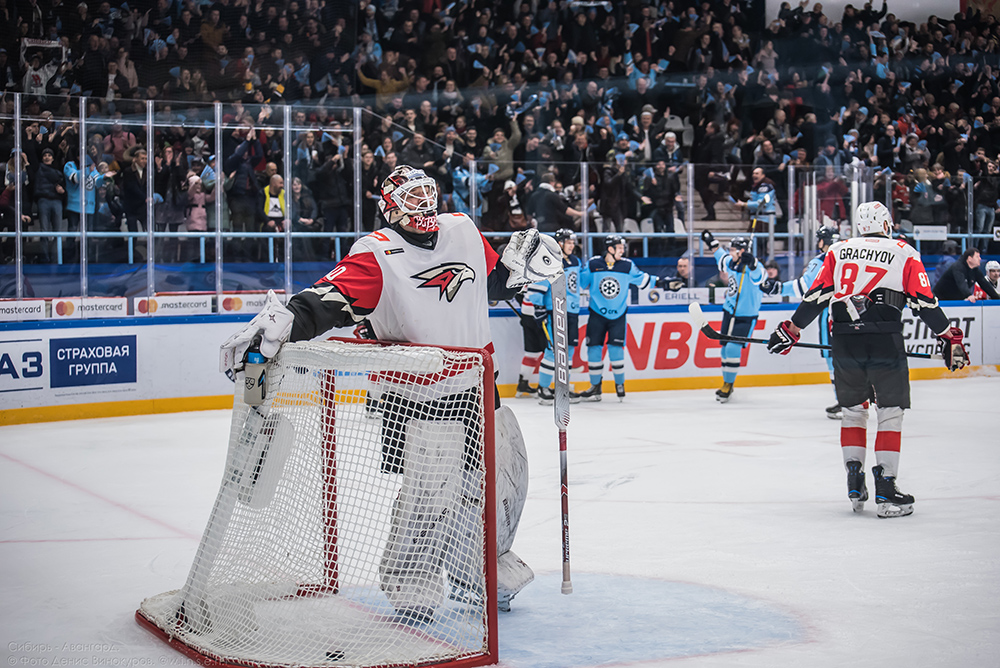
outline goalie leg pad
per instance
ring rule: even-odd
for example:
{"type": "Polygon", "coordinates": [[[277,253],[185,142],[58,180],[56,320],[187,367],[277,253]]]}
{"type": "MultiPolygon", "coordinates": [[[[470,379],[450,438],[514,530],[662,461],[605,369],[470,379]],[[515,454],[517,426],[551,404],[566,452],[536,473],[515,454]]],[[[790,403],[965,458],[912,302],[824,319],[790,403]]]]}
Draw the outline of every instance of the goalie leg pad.
{"type": "Polygon", "coordinates": [[[495,413],[496,436],[495,441],[496,488],[497,508],[497,550],[499,555],[509,550],[512,545],[526,498],[528,483],[528,467],[525,443],[517,420],[512,410],[507,406],[501,406],[495,413]]]}
{"type": "Polygon", "coordinates": [[[455,514],[447,510],[458,506],[461,493],[465,428],[461,421],[411,420],[406,426],[402,486],[394,507],[390,535],[379,568],[381,587],[396,610],[433,609],[441,605],[445,595],[445,583],[442,571],[450,540],[455,531],[455,514]]]}
{"type": "MultiPolygon", "coordinates": [[[[509,600],[534,578],[533,571],[510,551],[526,498],[528,482],[528,469],[525,445],[521,431],[512,410],[505,405],[495,411],[496,439],[495,460],[496,474],[498,581],[498,595],[501,609],[509,609],[509,600]]],[[[460,516],[455,524],[455,532],[446,565],[453,587],[475,595],[481,595],[476,585],[477,575],[469,570],[473,565],[467,561],[461,564],[460,555],[473,553],[482,543],[482,522],[481,517],[482,483],[476,471],[465,470],[463,474],[463,501],[460,516]]]]}
{"type": "Polygon", "coordinates": [[[505,612],[510,611],[510,601],[526,586],[534,580],[534,574],[531,568],[512,551],[509,550],[498,556],[497,582],[498,606],[500,610],[505,612]]]}

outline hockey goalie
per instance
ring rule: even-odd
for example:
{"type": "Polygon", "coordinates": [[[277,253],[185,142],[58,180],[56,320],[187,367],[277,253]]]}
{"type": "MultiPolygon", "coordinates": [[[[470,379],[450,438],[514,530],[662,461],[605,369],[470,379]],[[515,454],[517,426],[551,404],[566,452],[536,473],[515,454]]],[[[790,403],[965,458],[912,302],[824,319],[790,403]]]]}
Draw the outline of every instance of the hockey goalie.
{"type": "MultiPolygon", "coordinates": [[[[224,370],[242,371],[251,342],[258,339],[261,356],[272,359],[285,342],[307,341],[332,329],[362,325],[374,340],[486,349],[493,352],[488,320],[488,301],[512,298],[522,287],[562,272],[560,249],[554,241],[531,230],[515,233],[500,258],[466,214],[437,214],[438,193],[435,181],[420,170],[400,165],[382,183],[379,209],[388,226],[359,239],[338,265],[317,283],[291,298],[286,307],[270,292],[265,307],[246,327],[223,344],[221,365],[224,370]]],[[[435,384],[432,398],[418,403],[390,379],[379,383],[381,394],[366,407],[382,414],[381,472],[402,475],[401,489],[392,512],[391,528],[378,571],[382,590],[399,615],[421,622],[430,621],[447,596],[482,596],[463,577],[462,569],[448,558],[465,542],[483,540],[474,510],[450,513],[444,496],[460,494],[471,509],[482,501],[467,441],[476,433],[455,408],[482,390],[458,375],[435,384]]],[[[507,611],[511,599],[534,578],[531,569],[510,550],[526,495],[527,465],[522,435],[511,409],[502,406],[494,389],[496,410],[497,570],[498,606],[507,611]]]]}

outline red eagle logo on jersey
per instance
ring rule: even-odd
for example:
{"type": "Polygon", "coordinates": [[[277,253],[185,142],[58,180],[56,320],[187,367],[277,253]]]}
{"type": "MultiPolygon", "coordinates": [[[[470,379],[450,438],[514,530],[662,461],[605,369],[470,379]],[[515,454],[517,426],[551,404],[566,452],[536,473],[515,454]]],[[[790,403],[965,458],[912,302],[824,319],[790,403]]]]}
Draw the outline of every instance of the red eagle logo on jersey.
{"type": "Polygon", "coordinates": [[[452,302],[461,286],[467,281],[474,281],[476,277],[474,270],[464,263],[453,262],[445,263],[423,271],[410,277],[422,281],[417,288],[439,288],[439,299],[444,296],[448,301],[452,302]]]}

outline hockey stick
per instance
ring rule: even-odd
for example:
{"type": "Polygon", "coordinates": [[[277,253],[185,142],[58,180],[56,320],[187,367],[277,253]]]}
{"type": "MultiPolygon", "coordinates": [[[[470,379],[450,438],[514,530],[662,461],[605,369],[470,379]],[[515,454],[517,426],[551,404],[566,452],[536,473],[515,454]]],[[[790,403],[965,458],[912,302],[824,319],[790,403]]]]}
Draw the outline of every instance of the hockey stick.
{"type": "MultiPolygon", "coordinates": [[[[749,268],[741,272],[741,275],[732,312],[733,317],[730,322],[730,332],[735,323],[736,314],[742,291],[743,281],[750,270],[749,268]]],[[[755,249],[754,246],[754,236],[756,232],[757,218],[755,214],[752,217],[750,228],[750,233],[749,252],[753,253],[755,249]]],[[[728,337],[729,333],[726,334],[728,337]]]]}
{"type": "MultiPolygon", "coordinates": [[[[768,344],[769,340],[744,337],[732,336],[720,333],[711,327],[699,304],[694,302],[689,304],[689,314],[693,325],[697,328],[708,338],[725,342],[768,344]]],[[[794,347],[831,351],[833,346],[820,344],[798,342],[794,347]]],[[[938,354],[917,353],[905,352],[907,357],[922,359],[944,360],[942,356],[938,354]]]]}
{"type": "Polygon", "coordinates": [[[568,328],[566,284],[565,272],[551,282],[553,309],[553,348],[555,368],[554,420],[559,432],[561,491],[562,549],[562,577],[561,594],[571,594],[573,590],[570,573],[568,478],[567,453],[567,428],[570,420],[569,387],[568,328]]]}

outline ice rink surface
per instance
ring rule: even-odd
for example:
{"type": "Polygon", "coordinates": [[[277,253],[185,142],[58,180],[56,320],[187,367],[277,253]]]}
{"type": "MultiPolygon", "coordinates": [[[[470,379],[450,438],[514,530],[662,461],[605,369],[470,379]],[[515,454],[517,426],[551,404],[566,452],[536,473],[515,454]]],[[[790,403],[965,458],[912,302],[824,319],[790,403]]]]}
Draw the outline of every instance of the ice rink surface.
{"type": "MultiPolygon", "coordinates": [[[[560,526],[558,447],[551,409],[527,399],[509,399],[525,433],[531,468],[531,488],[514,549],[539,575],[500,619],[501,661],[510,668],[582,668],[592,666],[725,666],[837,668],[845,666],[1000,667],[1000,377],[913,382],[913,406],[904,419],[899,488],[917,497],[913,516],[879,521],[872,501],[860,516],[850,511],[839,447],[839,423],[826,418],[822,409],[834,401],[830,386],[740,388],[728,405],[717,405],[712,390],[630,393],[623,404],[606,395],[604,403],[574,405],[568,434],[574,594],[559,594],[560,526]]],[[[230,412],[216,411],[19,426],[0,428],[0,635],[4,666],[107,665],[194,665],[137,626],[132,616],[141,599],[182,585],[219,486],[228,438],[230,412]]],[[[869,488],[874,455],[869,444],[869,488]]]]}

